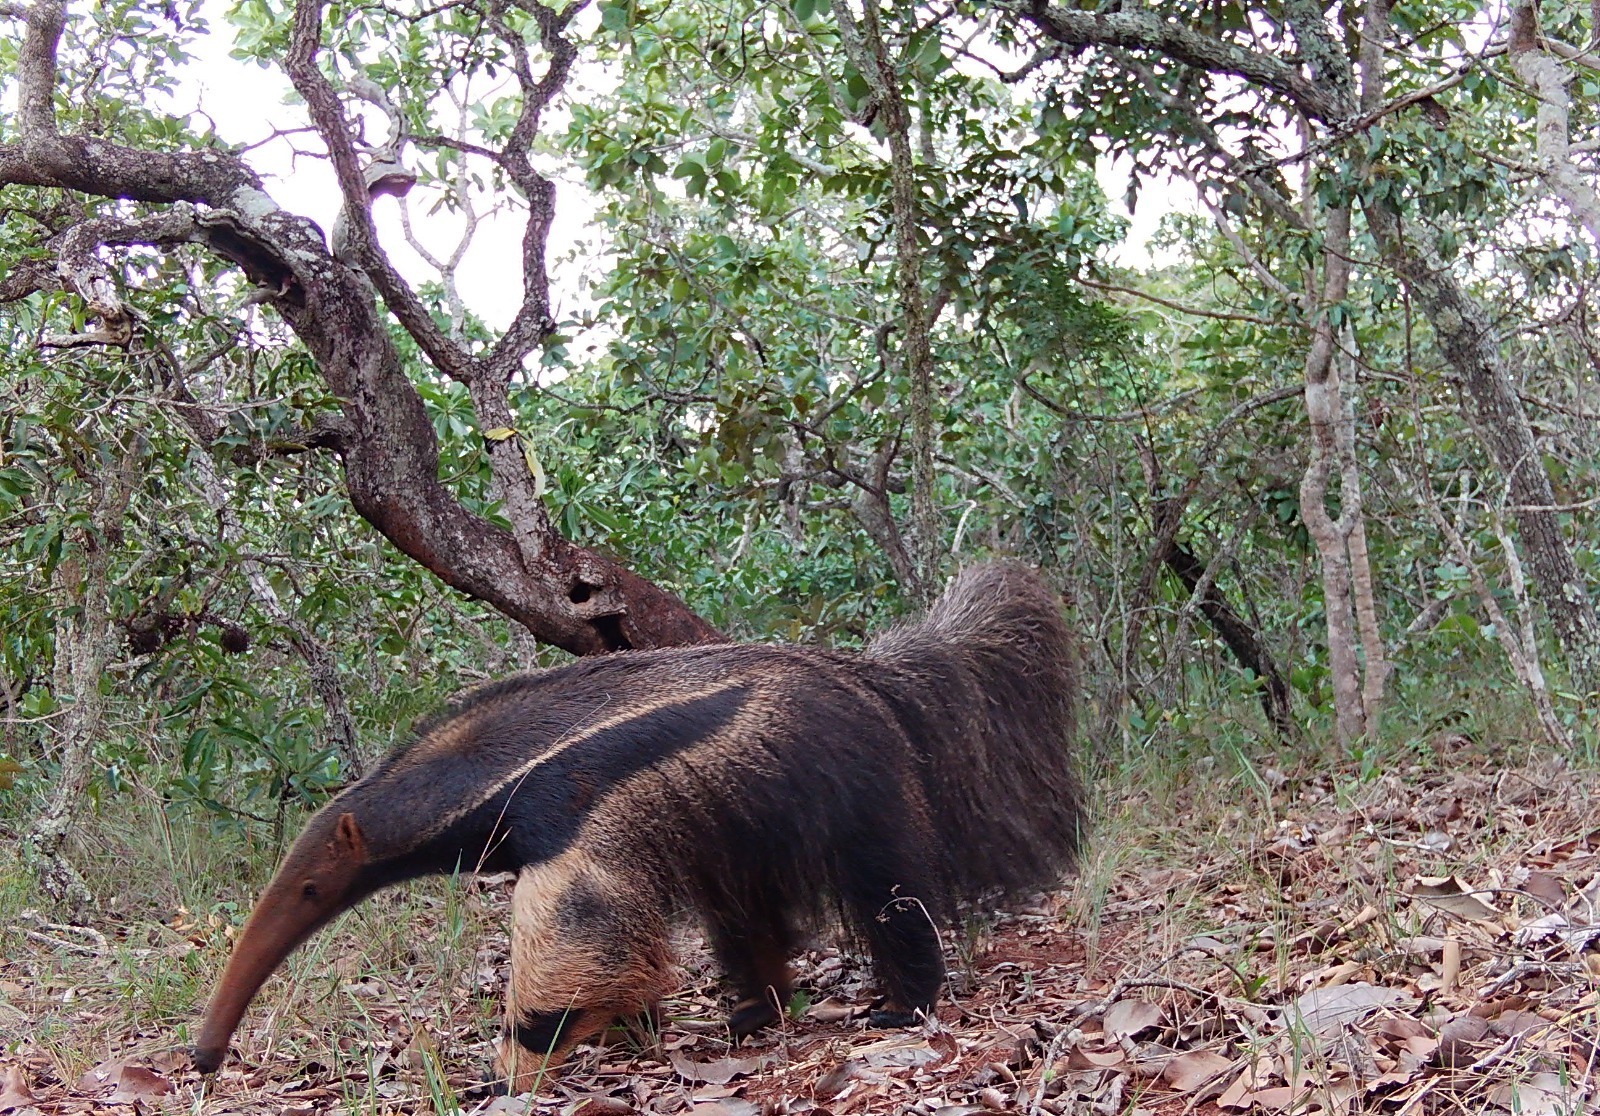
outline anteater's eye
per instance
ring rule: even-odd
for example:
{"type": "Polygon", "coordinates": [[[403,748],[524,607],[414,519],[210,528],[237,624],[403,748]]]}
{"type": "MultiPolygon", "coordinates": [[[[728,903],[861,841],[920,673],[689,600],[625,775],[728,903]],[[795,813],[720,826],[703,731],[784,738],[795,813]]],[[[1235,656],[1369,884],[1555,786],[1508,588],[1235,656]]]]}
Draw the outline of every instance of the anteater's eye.
{"type": "Polygon", "coordinates": [[[316,899],[318,896],[318,889],[316,883],[308,880],[303,884],[302,891],[303,897],[307,899],[316,899]]]}

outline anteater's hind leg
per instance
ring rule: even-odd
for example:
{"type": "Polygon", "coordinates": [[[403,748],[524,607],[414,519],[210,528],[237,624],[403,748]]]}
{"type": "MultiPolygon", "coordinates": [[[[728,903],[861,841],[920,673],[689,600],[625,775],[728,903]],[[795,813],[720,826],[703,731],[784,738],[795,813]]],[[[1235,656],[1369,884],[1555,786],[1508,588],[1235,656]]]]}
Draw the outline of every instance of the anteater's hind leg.
{"type": "Polygon", "coordinates": [[[850,852],[854,860],[845,867],[842,897],[854,923],[866,937],[873,956],[875,972],[887,997],[868,1018],[874,1027],[897,1027],[915,1024],[918,1012],[931,1014],[946,972],[938,930],[922,897],[934,895],[929,886],[930,873],[916,864],[917,857],[870,842],[863,842],[850,852]]]}
{"type": "Polygon", "coordinates": [[[737,912],[724,912],[708,920],[712,947],[725,971],[738,1000],[729,1018],[728,1026],[734,1037],[743,1037],[778,1021],[791,995],[791,974],[788,962],[795,952],[796,940],[788,919],[775,903],[761,903],[737,912]]]}

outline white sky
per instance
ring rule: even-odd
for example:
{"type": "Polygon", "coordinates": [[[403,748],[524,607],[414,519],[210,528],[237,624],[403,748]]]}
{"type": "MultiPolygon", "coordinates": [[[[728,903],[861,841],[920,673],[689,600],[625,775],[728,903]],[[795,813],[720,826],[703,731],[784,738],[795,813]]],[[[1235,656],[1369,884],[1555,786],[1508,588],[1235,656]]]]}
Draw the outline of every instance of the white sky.
{"type": "MultiPolygon", "coordinates": [[[[255,144],[275,131],[303,127],[307,121],[303,106],[288,102],[294,96],[291,84],[280,69],[266,69],[230,58],[234,29],[225,17],[228,4],[215,0],[204,5],[211,32],[193,44],[194,62],[184,70],[172,110],[179,113],[197,109],[211,118],[221,139],[233,144],[255,144]]],[[[464,303],[496,329],[506,326],[521,301],[521,219],[516,213],[482,221],[456,278],[464,303]]],[[[265,179],[268,192],[286,210],[311,218],[324,230],[331,232],[340,209],[340,197],[331,168],[325,159],[295,155],[295,147],[321,150],[314,133],[283,136],[247,153],[247,161],[265,179]]],[[[589,224],[595,207],[579,177],[569,174],[557,180],[557,217],[548,243],[554,316],[590,304],[580,291],[577,266],[561,262],[595,238],[589,224]]],[[[437,279],[437,274],[405,243],[396,200],[381,197],[373,209],[381,241],[398,269],[413,283],[437,279]]],[[[459,239],[461,221],[449,213],[425,214],[434,199],[416,191],[411,198],[413,230],[435,258],[446,259],[459,239]]]]}
{"type": "MultiPolygon", "coordinates": [[[[184,71],[170,110],[179,113],[198,110],[211,118],[220,137],[231,144],[256,144],[274,131],[303,127],[306,121],[302,106],[288,103],[293,90],[282,72],[229,58],[234,30],[225,17],[227,3],[213,0],[204,6],[212,33],[193,44],[194,62],[184,71]]],[[[495,328],[506,326],[520,301],[520,212],[483,221],[456,278],[465,304],[495,328]]],[[[586,270],[592,280],[607,262],[589,255],[598,235],[590,225],[596,206],[577,173],[568,171],[557,179],[557,215],[549,246],[551,293],[556,317],[592,305],[580,278],[586,270]]],[[[266,181],[268,191],[281,206],[332,230],[339,208],[339,194],[326,160],[295,154],[295,144],[315,149],[315,135],[305,133],[279,137],[247,154],[248,161],[266,181]]],[[[1184,182],[1146,183],[1126,241],[1114,255],[1114,261],[1129,267],[1153,263],[1146,246],[1165,213],[1198,208],[1191,188],[1184,182]]],[[[437,276],[404,242],[395,199],[381,198],[374,209],[381,239],[398,269],[415,283],[437,276]]],[[[447,213],[427,217],[425,211],[433,199],[412,193],[413,229],[436,258],[446,258],[459,238],[460,221],[447,213]]],[[[1126,168],[1102,157],[1095,170],[1114,211],[1130,217],[1123,203],[1127,180],[1126,168]]],[[[550,125],[565,126],[557,117],[550,125]]]]}

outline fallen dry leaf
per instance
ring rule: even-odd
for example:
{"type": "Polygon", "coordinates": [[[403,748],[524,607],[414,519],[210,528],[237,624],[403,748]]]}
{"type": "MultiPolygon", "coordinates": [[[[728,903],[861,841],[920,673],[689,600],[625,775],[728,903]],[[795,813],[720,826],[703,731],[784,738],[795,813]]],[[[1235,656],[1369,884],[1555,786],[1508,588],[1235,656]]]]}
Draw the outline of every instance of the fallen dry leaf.
{"type": "Polygon", "coordinates": [[[1552,1072],[1540,1072],[1524,1080],[1494,1085],[1487,1092],[1486,1096],[1490,1103],[1521,1116],[1564,1116],[1585,1111],[1583,1091],[1575,1084],[1552,1072]]]}
{"type": "Polygon", "coordinates": [[[830,1071],[817,1081],[813,1088],[814,1098],[820,1101],[828,1101],[839,1095],[856,1075],[859,1068],[858,1062],[844,1062],[830,1071]]]}
{"type": "Polygon", "coordinates": [[[944,1056],[925,1039],[905,1039],[898,1038],[877,1042],[858,1049],[854,1052],[867,1066],[874,1068],[920,1068],[942,1060],[944,1056]]]}
{"type": "Polygon", "coordinates": [[[761,1106],[750,1101],[733,1098],[697,1103],[689,1110],[690,1116],[761,1116],[761,1106]]]}
{"type": "Polygon", "coordinates": [[[1141,1000],[1121,1000],[1108,1007],[1103,1020],[1103,1030],[1108,1040],[1115,1041],[1138,1034],[1148,1029],[1159,1027],[1164,1021],[1164,1014],[1160,1006],[1152,1002],[1141,1000]]]}
{"type": "Polygon", "coordinates": [[[117,1087],[107,1100],[111,1103],[128,1103],[156,1096],[164,1095],[173,1091],[173,1085],[164,1077],[138,1065],[124,1064],[117,1075],[117,1087]]]}
{"type": "Polygon", "coordinates": [[[1438,1037],[1438,1058],[1442,1065],[1452,1067],[1466,1066],[1475,1060],[1484,1040],[1489,1034],[1489,1022],[1477,1016],[1468,1014],[1451,1019],[1441,1027],[1438,1037]]]}
{"type": "Polygon", "coordinates": [[[856,1010],[852,1005],[834,997],[830,997],[812,1005],[805,1013],[808,1018],[824,1023],[834,1023],[850,1018],[856,1010]]]}
{"type": "Polygon", "coordinates": [[[9,1112],[33,1103],[35,1099],[29,1087],[24,1071],[20,1065],[13,1064],[7,1068],[4,1081],[4,1087],[0,1091],[0,1113],[9,1112]]]}
{"type": "Polygon", "coordinates": [[[1127,1056],[1120,1046],[1102,1050],[1093,1050],[1074,1045],[1067,1053],[1066,1064],[1069,1071],[1078,1071],[1119,1068],[1127,1062],[1127,1056]]]}
{"type": "Polygon", "coordinates": [[[1168,1062],[1163,1069],[1160,1077],[1179,1092],[1193,1092],[1237,1065],[1235,1061],[1208,1050],[1196,1050],[1184,1053],[1168,1062]]]}
{"type": "Polygon", "coordinates": [[[1410,995],[1398,989],[1364,983],[1352,983],[1313,989],[1301,995],[1286,1011],[1286,1022],[1303,1027],[1316,1036],[1342,1025],[1351,1024],[1384,1007],[1408,1007],[1417,1002],[1410,995]]]}
{"type": "Polygon", "coordinates": [[[696,1062],[675,1052],[668,1056],[672,1066],[687,1082],[717,1085],[723,1085],[737,1077],[755,1073],[763,1067],[767,1059],[761,1057],[717,1059],[705,1062],[696,1062]]]}
{"type": "Polygon", "coordinates": [[[77,1083],[77,1090],[84,1092],[92,1092],[114,1085],[123,1063],[119,1060],[109,1060],[100,1064],[85,1072],[77,1083]]]}
{"type": "Polygon", "coordinates": [[[1559,907],[1566,902],[1565,890],[1560,880],[1551,874],[1537,870],[1530,870],[1526,879],[1523,883],[1523,890],[1543,902],[1553,907],[1559,907]]]}
{"type": "Polygon", "coordinates": [[[1495,922],[1501,914],[1485,897],[1472,893],[1454,876],[1440,877],[1419,877],[1413,878],[1411,895],[1433,906],[1464,919],[1481,922],[1495,922]]]}

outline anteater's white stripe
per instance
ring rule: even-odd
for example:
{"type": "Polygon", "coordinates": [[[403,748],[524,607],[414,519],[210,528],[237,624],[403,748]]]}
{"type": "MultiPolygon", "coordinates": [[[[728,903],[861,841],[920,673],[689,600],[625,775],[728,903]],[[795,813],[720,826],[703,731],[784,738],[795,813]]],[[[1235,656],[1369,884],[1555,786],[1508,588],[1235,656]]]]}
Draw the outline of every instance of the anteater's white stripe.
{"type": "MultiPolygon", "coordinates": [[[[508,772],[484,788],[478,796],[439,818],[422,840],[436,836],[489,801],[507,787],[528,777],[540,766],[551,761],[566,751],[606,731],[653,715],[663,710],[688,706],[710,697],[714,697],[748,684],[744,679],[702,690],[687,695],[679,693],[647,705],[634,705],[609,717],[580,728],[576,725],[554,741],[549,748],[508,772]]],[[[607,695],[590,715],[599,714],[612,699],[607,695]]]]}

